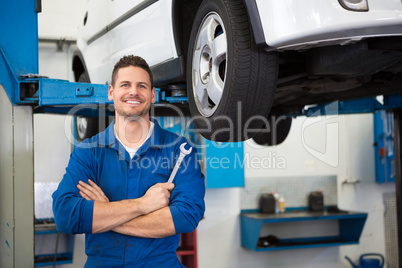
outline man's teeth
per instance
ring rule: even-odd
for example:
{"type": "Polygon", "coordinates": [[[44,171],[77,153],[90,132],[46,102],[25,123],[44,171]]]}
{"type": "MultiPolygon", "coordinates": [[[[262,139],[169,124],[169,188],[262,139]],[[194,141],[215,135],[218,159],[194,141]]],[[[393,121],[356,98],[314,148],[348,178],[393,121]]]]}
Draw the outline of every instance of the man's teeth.
{"type": "Polygon", "coordinates": [[[126,103],[133,104],[140,104],[140,102],[138,101],[126,101],[126,103]]]}

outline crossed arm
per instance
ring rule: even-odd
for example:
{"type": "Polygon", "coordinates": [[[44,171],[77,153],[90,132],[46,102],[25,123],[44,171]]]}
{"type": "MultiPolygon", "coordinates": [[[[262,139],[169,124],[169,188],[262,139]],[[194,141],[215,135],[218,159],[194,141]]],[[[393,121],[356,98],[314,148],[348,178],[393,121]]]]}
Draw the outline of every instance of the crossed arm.
{"type": "Polygon", "coordinates": [[[123,234],[133,236],[151,238],[159,238],[169,236],[176,234],[175,228],[170,210],[168,206],[169,202],[170,194],[174,187],[174,183],[158,183],[149,188],[143,197],[136,199],[130,199],[113,202],[109,202],[109,200],[100,187],[96,185],[93,181],[88,180],[89,184],[80,181],[77,187],[80,191],[80,195],[87,200],[95,200],[94,204],[92,230],[93,233],[99,233],[108,231],[112,231],[123,234]]]}

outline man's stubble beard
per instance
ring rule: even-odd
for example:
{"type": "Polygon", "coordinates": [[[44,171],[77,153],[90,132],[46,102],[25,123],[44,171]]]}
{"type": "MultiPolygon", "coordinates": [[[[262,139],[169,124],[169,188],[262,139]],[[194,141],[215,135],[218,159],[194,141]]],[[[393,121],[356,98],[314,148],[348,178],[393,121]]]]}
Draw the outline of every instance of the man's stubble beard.
{"type": "Polygon", "coordinates": [[[127,121],[139,121],[145,119],[145,117],[149,119],[150,107],[134,113],[129,113],[127,112],[123,109],[116,109],[116,112],[120,115],[124,117],[127,121]]]}

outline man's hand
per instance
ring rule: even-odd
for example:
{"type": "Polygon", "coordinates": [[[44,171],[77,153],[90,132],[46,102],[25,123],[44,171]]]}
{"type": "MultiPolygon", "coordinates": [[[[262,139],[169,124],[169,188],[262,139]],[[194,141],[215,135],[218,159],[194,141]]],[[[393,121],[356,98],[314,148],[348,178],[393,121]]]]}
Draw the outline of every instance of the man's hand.
{"type": "Polygon", "coordinates": [[[89,184],[79,181],[79,183],[76,187],[80,190],[79,194],[84,198],[87,200],[92,200],[96,201],[109,202],[109,200],[100,187],[90,180],[88,180],[89,184]]]}
{"type": "Polygon", "coordinates": [[[169,182],[165,182],[167,183],[158,183],[149,188],[143,197],[140,198],[143,203],[145,211],[144,210],[145,214],[147,214],[160,209],[168,206],[171,193],[171,192],[174,188],[174,184],[169,182]]]}
{"type": "Polygon", "coordinates": [[[174,183],[158,183],[149,188],[142,198],[134,199],[130,199],[113,202],[109,202],[109,200],[100,187],[90,180],[88,180],[89,184],[79,180],[77,187],[81,196],[87,200],[95,200],[93,216],[92,233],[99,233],[112,230],[124,234],[145,237],[159,237],[161,228],[155,223],[155,219],[164,223],[160,226],[163,226],[169,229],[164,233],[162,237],[175,234],[175,230],[170,211],[168,207],[171,193],[174,187],[174,183]],[[147,225],[158,226],[156,235],[145,229],[151,227],[147,225]],[[145,222],[142,231],[136,230],[140,228],[136,224],[136,219],[143,219],[139,222],[145,222]],[[150,222],[147,218],[138,216],[147,216],[153,214],[158,215],[150,218],[154,219],[150,222]],[[166,226],[166,222],[170,223],[169,227],[166,226]],[[124,225],[126,222],[128,225],[124,225]]]}
{"type": "MultiPolygon", "coordinates": [[[[149,188],[143,197],[140,198],[144,210],[144,214],[147,214],[162,208],[168,206],[171,192],[174,188],[174,184],[169,182],[164,183],[158,183],[149,188]]],[[[79,180],[77,187],[80,191],[79,194],[87,200],[92,200],[96,201],[109,202],[109,200],[100,187],[90,180],[88,180],[89,184],[79,180]]]]}

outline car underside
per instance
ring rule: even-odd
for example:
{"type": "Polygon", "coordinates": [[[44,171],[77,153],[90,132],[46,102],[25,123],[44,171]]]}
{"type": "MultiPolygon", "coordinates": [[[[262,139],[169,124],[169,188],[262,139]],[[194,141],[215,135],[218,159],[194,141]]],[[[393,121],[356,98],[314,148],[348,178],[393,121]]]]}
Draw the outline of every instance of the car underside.
{"type": "Polygon", "coordinates": [[[366,39],[351,45],[341,46],[339,45],[315,48],[305,51],[288,51],[280,52],[280,64],[278,81],[273,105],[273,109],[278,109],[288,113],[297,112],[306,105],[327,103],[335,101],[368,97],[402,92],[402,37],[386,37],[366,39]]]}
{"type": "MultiPolygon", "coordinates": [[[[260,14],[252,6],[253,1],[233,0],[229,1],[197,0],[172,1],[171,28],[174,42],[170,45],[176,52],[170,58],[157,61],[151,67],[154,77],[155,86],[165,90],[167,95],[176,93],[185,94],[187,87],[188,107],[196,127],[205,138],[217,141],[241,141],[249,139],[266,127],[268,123],[275,121],[269,117],[286,115],[291,122],[291,116],[298,115],[306,105],[322,104],[338,101],[392,94],[401,92],[402,78],[402,38],[398,25],[399,21],[390,24],[389,33],[383,33],[379,27],[366,28],[364,24],[356,23],[361,31],[351,29],[332,20],[334,28],[327,26],[324,30],[317,26],[313,31],[305,31],[311,36],[290,35],[293,39],[283,41],[278,47],[269,46],[269,40],[263,39],[258,29],[259,22],[255,19],[260,14]],[[340,27],[348,31],[333,31],[335,27],[340,27]]],[[[87,73],[84,57],[80,61],[75,56],[73,64],[76,79],[80,78],[83,73],[87,73]]],[[[356,17],[357,12],[352,14],[353,22],[360,22],[359,18],[366,18],[365,23],[372,23],[365,17],[356,17]]],[[[288,121],[285,126],[283,141],[291,127],[288,121]]],[[[296,25],[286,26],[288,30],[298,29],[296,25]]],[[[86,81],[93,82],[89,74],[86,81]]],[[[129,53],[137,53],[133,50],[129,53]]]]}
{"type": "MultiPolygon", "coordinates": [[[[278,78],[272,110],[275,113],[291,115],[300,113],[305,105],[324,104],[330,102],[398,93],[402,91],[402,37],[382,37],[363,40],[356,43],[342,46],[337,45],[313,48],[302,51],[289,50],[278,52],[266,52],[279,54],[279,69],[278,78]]],[[[168,81],[156,81],[157,86],[168,89],[175,85],[186,84],[184,73],[168,81]]],[[[185,71],[185,65],[180,68],[185,71]]],[[[158,69],[164,69],[160,65],[158,69]]]]}

